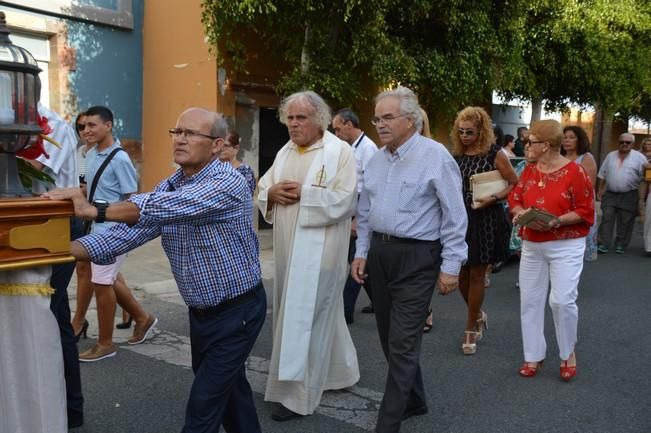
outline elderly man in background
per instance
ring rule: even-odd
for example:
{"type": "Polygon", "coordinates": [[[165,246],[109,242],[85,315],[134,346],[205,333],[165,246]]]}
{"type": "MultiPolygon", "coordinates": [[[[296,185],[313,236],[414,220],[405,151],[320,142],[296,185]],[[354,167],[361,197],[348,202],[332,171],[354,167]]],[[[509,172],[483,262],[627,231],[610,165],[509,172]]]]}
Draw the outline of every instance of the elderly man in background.
{"type": "Polygon", "coordinates": [[[262,286],[258,244],[252,222],[253,208],[251,193],[245,179],[229,164],[218,160],[228,128],[226,121],[220,114],[197,108],[191,108],[182,113],[175,128],[169,131],[173,139],[174,160],[181,168],[159,184],[153,192],[133,195],[126,201],[112,203],[104,208],[91,205],[78,188],[54,190],[46,195],[54,199],[72,198],[76,215],[88,220],[103,219],[120,223],[111,227],[107,231],[86,236],[71,244],[72,253],[79,259],[110,265],[121,255],[160,235],[180,293],[189,308],[192,366],[195,376],[187,406],[183,433],[217,433],[222,425],[228,433],[261,433],[250,386],[245,375],[245,362],[263,325],[266,313],[266,296],[262,286]]]}
{"type": "Polygon", "coordinates": [[[370,275],[376,319],[381,345],[389,365],[388,376],[376,426],[377,433],[398,433],[403,419],[428,412],[427,402],[419,362],[424,322],[436,284],[443,295],[457,289],[460,269],[467,256],[466,233],[467,219],[462,194],[461,177],[458,165],[443,145],[419,134],[423,120],[416,95],[404,86],[377,95],[373,122],[384,147],[371,158],[363,177],[363,184],[357,215],[357,251],[351,269],[352,275],[360,284],[370,275]]]}
{"type": "Polygon", "coordinates": [[[608,252],[613,236],[613,230],[616,229],[615,242],[615,253],[623,254],[631,239],[638,210],[638,189],[643,179],[644,171],[647,160],[644,155],[633,148],[635,141],[634,135],[629,133],[620,134],[618,150],[608,153],[597,175],[599,185],[597,195],[597,199],[601,201],[602,218],[598,233],[598,252],[604,254],[608,252]]]}
{"type": "Polygon", "coordinates": [[[277,421],[284,421],[313,413],[320,400],[324,390],[345,388],[354,384],[360,379],[356,352],[345,322],[341,298],[348,267],[345,253],[349,241],[351,220],[357,198],[355,157],[349,145],[327,131],[331,118],[330,109],[320,96],[310,90],[289,95],[280,106],[280,120],[287,125],[290,140],[277,154],[272,166],[259,182],[258,205],[266,221],[273,223],[275,271],[273,299],[273,344],[265,400],[279,403],[273,409],[272,418],[277,421]]]}
{"type": "MultiPolygon", "coordinates": [[[[345,108],[336,112],[333,118],[332,124],[335,135],[350,144],[356,159],[357,165],[357,192],[361,194],[362,184],[362,176],[371,157],[377,152],[378,148],[376,144],[360,129],[359,118],[350,108],[345,108]]],[[[356,302],[361,286],[349,275],[346,281],[343,294],[344,300],[344,311],[346,322],[351,325],[354,321],[354,311],[356,302]]],[[[348,254],[348,261],[352,262],[355,252],[356,230],[356,222],[353,218],[348,254]]],[[[362,309],[363,313],[373,313],[372,296],[368,280],[364,287],[372,303],[362,309]]]]}

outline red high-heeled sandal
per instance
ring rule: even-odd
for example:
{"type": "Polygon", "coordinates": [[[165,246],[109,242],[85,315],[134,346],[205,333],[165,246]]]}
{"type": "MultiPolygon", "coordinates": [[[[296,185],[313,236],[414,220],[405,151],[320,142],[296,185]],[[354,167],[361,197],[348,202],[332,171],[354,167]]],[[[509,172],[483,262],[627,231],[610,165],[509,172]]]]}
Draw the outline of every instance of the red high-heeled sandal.
{"type": "Polygon", "coordinates": [[[567,364],[567,360],[563,361],[562,360],[562,364],[560,367],[560,376],[563,381],[568,382],[573,378],[575,377],[577,371],[576,368],[576,363],[574,366],[570,366],[567,364]]]}
{"type": "Polygon", "coordinates": [[[529,364],[535,364],[532,362],[526,362],[521,366],[519,370],[519,374],[524,377],[534,377],[543,367],[543,361],[540,361],[536,363],[535,367],[533,367],[529,364]]]}

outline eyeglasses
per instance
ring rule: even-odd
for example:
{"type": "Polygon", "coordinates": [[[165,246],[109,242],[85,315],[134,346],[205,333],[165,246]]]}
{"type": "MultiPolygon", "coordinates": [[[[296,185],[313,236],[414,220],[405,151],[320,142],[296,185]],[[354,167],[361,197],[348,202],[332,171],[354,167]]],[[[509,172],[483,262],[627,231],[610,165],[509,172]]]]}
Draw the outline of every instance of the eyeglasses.
{"type": "Polygon", "coordinates": [[[476,133],[476,131],[472,129],[468,129],[460,128],[457,131],[457,133],[461,136],[474,136],[476,133]]]}
{"type": "Polygon", "coordinates": [[[399,118],[407,116],[405,114],[395,115],[388,114],[381,117],[373,117],[371,120],[371,124],[375,126],[378,126],[382,124],[386,124],[390,122],[399,118]]]}
{"type": "Polygon", "coordinates": [[[536,144],[545,143],[545,141],[530,141],[527,143],[531,145],[536,144]]]}
{"type": "Polygon", "coordinates": [[[217,137],[201,133],[190,129],[177,128],[173,128],[168,131],[171,138],[177,139],[183,136],[184,137],[191,140],[200,137],[208,138],[212,140],[218,139],[222,137],[217,137]]]}
{"type": "Polygon", "coordinates": [[[619,144],[625,144],[629,145],[632,144],[632,141],[621,141],[620,139],[619,144]]]}

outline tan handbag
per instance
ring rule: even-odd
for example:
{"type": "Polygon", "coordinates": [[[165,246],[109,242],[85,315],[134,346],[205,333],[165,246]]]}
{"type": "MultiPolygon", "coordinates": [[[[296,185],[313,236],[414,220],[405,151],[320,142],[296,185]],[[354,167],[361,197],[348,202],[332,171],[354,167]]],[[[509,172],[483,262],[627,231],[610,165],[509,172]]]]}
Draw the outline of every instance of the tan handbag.
{"type": "Polygon", "coordinates": [[[504,190],[508,185],[508,181],[503,178],[498,170],[493,170],[491,171],[475,174],[470,177],[470,189],[472,193],[472,207],[475,208],[479,203],[479,199],[487,198],[504,190]]]}

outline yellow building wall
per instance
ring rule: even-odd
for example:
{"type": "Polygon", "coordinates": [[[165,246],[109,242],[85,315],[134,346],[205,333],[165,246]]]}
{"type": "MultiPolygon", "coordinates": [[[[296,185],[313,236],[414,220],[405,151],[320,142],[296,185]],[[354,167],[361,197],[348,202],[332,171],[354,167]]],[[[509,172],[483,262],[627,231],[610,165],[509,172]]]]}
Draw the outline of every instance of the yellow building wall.
{"type": "Polygon", "coordinates": [[[169,128],[174,127],[179,114],[187,108],[196,106],[214,110],[218,109],[217,66],[214,57],[209,52],[209,47],[206,43],[201,22],[201,0],[157,0],[145,2],[143,45],[143,157],[142,190],[149,191],[161,180],[173,172],[176,168],[173,162],[172,143],[168,133],[169,128]]]}

